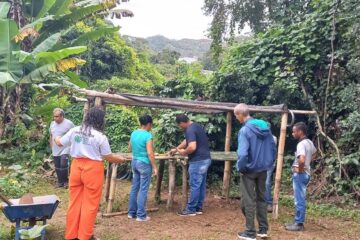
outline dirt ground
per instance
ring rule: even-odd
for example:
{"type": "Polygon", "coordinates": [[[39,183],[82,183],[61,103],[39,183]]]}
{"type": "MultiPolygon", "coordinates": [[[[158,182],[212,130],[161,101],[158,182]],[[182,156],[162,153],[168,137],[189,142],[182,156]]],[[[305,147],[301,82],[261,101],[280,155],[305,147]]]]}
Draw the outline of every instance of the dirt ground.
{"type": "MultiPolygon", "coordinates": [[[[96,223],[95,234],[102,240],[196,240],[204,239],[215,240],[226,240],[237,239],[236,235],[238,231],[243,230],[244,226],[244,218],[240,211],[240,201],[235,199],[229,200],[225,200],[218,197],[213,193],[208,193],[204,208],[204,214],[193,217],[180,217],[175,214],[180,207],[179,203],[182,196],[176,195],[174,208],[170,211],[166,211],[166,188],[162,193],[162,203],[156,206],[153,199],[154,191],[149,192],[148,207],[159,207],[160,211],[148,214],[153,218],[148,222],[137,222],[133,220],[128,220],[127,215],[108,218],[102,218],[100,213],[96,223]]],[[[311,216],[307,216],[306,231],[298,233],[286,232],[283,227],[284,223],[290,221],[292,218],[293,209],[281,207],[280,212],[280,218],[274,221],[269,214],[270,229],[269,231],[270,239],[275,240],[316,240],[320,239],[333,240],[360,240],[360,221],[355,222],[342,219],[322,218],[316,218],[311,216]]],[[[50,226],[48,229],[47,239],[52,240],[63,239],[64,232],[67,201],[67,190],[54,189],[51,183],[48,182],[43,184],[33,191],[40,195],[45,194],[56,194],[60,197],[62,201],[53,217],[49,222],[50,226]]],[[[130,182],[119,182],[117,186],[116,200],[114,206],[116,210],[126,210],[127,206],[127,200],[130,187],[130,182]]],[[[10,225],[2,215],[0,222],[5,227],[10,225]]]]}

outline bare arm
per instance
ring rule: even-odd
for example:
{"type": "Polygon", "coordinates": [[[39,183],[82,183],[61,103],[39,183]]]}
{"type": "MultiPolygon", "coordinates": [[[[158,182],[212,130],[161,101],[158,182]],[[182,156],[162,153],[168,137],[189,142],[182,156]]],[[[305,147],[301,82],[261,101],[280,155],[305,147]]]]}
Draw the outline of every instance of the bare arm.
{"type": "Polygon", "coordinates": [[[305,162],[305,157],[304,155],[300,155],[298,158],[299,168],[298,166],[298,171],[299,173],[303,173],[304,172],[305,162]]]}
{"type": "Polygon", "coordinates": [[[52,135],[50,132],[49,142],[51,149],[53,146],[53,140],[52,135]]]}
{"type": "Polygon", "coordinates": [[[179,152],[180,149],[185,149],[187,144],[186,141],[187,140],[183,140],[177,147],[170,150],[170,154],[173,155],[177,152],[179,152]]]}
{"type": "Polygon", "coordinates": [[[126,160],[123,156],[116,154],[110,153],[112,154],[105,155],[104,154],[103,159],[107,160],[108,162],[113,163],[120,164],[125,162],[126,160]]]}
{"type": "Polygon", "coordinates": [[[131,154],[132,151],[132,146],[130,140],[128,144],[128,149],[131,154]]]}
{"type": "Polygon", "coordinates": [[[58,135],[55,139],[55,143],[60,147],[64,146],[62,145],[60,139],[62,138],[59,136],[58,135]]]}
{"type": "Polygon", "coordinates": [[[146,144],[146,147],[147,153],[151,163],[153,171],[153,176],[157,176],[157,167],[156,163],[155,156],[153,148],[153,140],[149,140],[146,144]]]}
{"type": "Polygon", "coordinates": [[[181,144],[176,147],[179,149],[185,149],[187,144],[186,141],[187,140],[184,140],[180,143],[181,144]]]}
{"type": "Polygon", "coordinates": [[[186,156],[184,155],[188,155],[192,153],[196,150],[197,146],[196,140],[195,142],[194,140],[192,143],[191,141],[185,149],[178,149],[178,150],[180,154],[186,156]]]}

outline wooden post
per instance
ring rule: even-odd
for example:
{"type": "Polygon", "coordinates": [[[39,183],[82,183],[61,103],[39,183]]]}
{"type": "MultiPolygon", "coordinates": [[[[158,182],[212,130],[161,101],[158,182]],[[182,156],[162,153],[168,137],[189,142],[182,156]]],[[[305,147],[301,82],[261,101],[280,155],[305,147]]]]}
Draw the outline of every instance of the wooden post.
{"type": "MultiPolygon", "coordinates": [[[[228,199],[230,190],[231,169],[232,165],[231,166],[231,161],[225,161],[224,169],[223,184],[223,196],[227,199],[228,199]]],[[[229,152],[230,150],[231,141],[232,121],[232,112],[228,112],[227,115],[226,135],[225,142],[225,152],[229,152]]]]}
{"type": "Polygon", "coordinates": [[[187,180],[188,176],[187,167],[186,163],[181,163],[182,171],[182,209],[185,209],[188,199],[188,193],[187,180]]]}
{"type": "Polygon", "coordinates": [[[161,188],[163,177],[164,172],[165,162],[164,160],[159,160],[158,174],[156,186],[155,197],[155,201],[158,205],[161,201],[161,188]]]}
{"type": "Polygon", "coordinates": [[[108,162],[106,174],[105,185],[105,192],[104,197],[105,195],[106,206],[107,204],[109,199],[110,183],[111,174],[112,166],[111,168],[112,163],[108,162]]]}
{"type": "Polygon", "coordinates": [[[275,180],[274,194],[273,201],[273,216],[276,220],[278,218],[279,198],[280,189],[281,181],[281,177],[283,165],[284,151],[285,147],[286,131],[287,126],[288,114],[287,110],[282,114],[281,121],[281,125],[279,143],[278,147],[277,162],[275,180]]]}
{"type": "Polygon", "coordinates": [[[109,197],[106,210],[106,213],[111,213],[112,211],[113,204],[115,196],[116,185],[116,181],[117,173],[118,164],[112,164],[112,170],[110,186],[109,197]]]}
{"type": "Polygon", "coordinates": [[[88,112],[90,107],[90,103],[88,101],[86,102],[85,102],[83,110],[83,120],[85,120],[85,118],[88,112]]]}
{"type": "Polygon", "coordinates": [[[169,192],[167,204],[167,209],[171,209],[173,205],[175,189],[176,170],[175,164],[175,160],[170,160],[169,163],[169,192]]]}
{"type": "Polygon", "coordinates": [[[95,100],[94,106],[97,107],[104,109],[103,108],[103,102],[101,97],[96,97],[95,100]]]}

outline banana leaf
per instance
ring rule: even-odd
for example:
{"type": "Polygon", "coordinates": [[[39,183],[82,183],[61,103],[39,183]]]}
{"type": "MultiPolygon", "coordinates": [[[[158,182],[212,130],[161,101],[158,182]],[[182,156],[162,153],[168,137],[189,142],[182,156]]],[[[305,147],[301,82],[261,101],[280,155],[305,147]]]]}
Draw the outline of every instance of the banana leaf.
{"type": "Polygon", "coordinates": [[[10,3],[8,2],[0,2],[0,19],[6,19],[10,8],[10,3]]]}
{"type": "Polygon", "coordinates": [[[11,39],[17,34],[18,29],[15,21],[8,19],[0,19],[0,32],[2,33],[0,39],[0,86],[10,82],[15,83],[19,81],[23,74],[23,70],[22,65],[16,58],[12,53],[14,51],[18,51],[20,48],[19,44],[14,43],[11,39]]]}

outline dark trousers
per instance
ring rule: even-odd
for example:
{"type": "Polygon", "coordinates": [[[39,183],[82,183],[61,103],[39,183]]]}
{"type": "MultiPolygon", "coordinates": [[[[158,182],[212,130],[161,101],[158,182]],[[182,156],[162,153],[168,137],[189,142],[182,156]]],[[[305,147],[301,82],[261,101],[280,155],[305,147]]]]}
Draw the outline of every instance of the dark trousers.
{"type": "Polygon", "coordinates": [[[68,183],[68,171],[69,159],[69,155],[65,154],[64,155],[58,156],[54,156],[54,160],[55,168],[58,180],[58,183],[60,186],[68,183]]]}
{"type": "Polygon", "coordinates": [[[249,173],[241,174],[241,181],[240,185],[241,193],[241,208],[246,220],[246,232],[250,234],[256,234],[256,230],[254,222],[255,212],[259,225],[259,229],[266,231],[268,230],[267,209],[267,204],[265,200],[265,191],[266,189],[265,184],[267,176],[267,171],[256,173],[249,173]]]}

